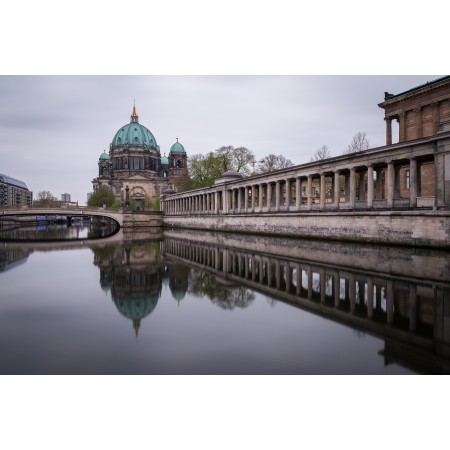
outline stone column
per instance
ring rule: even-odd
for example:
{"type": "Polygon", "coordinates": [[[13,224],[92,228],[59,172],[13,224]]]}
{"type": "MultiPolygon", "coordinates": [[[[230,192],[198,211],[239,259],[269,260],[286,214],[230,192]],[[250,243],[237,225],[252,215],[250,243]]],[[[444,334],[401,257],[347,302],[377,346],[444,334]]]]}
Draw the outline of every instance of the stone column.
{"type": "Polygon", "coordinates": [[[352,210],[353,209],[355,205],[356,191],[356,169],[351,167],[350,172],[350,185],[349,206],[352,210]]]}
{"type": "Polygon", "coordinates": [[[240,213],[241,211],[242,195],[242,188],[238,188],[238,192],[237,209],[237,213],[240,213]]]}
{"type": "Polygon", "coordinates": [[[267,211],[269,211],[271,210],[272,196],[272,190],[270,182],[268,182],[266,186],[267,195],[266,196],[266,203],[267,211]]]}
{"type": "Polygon", "coordinates": [[[275,202],[276,202],[275,206],[275,210],[276,212],[280,211],[280,204],[281,190],[281,186],[280,181],[277,180],[275,186],[275,202]]]}
{"type": "Polygon", "coordinates": [[[258,192],[259,192],[258,196],[259,202],[258,200],[259,208],[259,212],[262,212],[263,210],[263,183],[259,184],[259,188],[258,192]]]}
{"type": "Polygon", "coordinates": [[[222,191],[222,214],[226,214],[227,212],[227,206],[226,195],[226,191],[224,188],[222,191]]]}
{"type": "Polygon", "coordinates": [[[338,170],[334,172],[334,206],[338,209],[339,209],[340,197],[340,171],[338,170]]]}
{"type": "Polygon", "coordinates": [[[296,180],[296,211],[298,211],[300,210],[301,200],[301,181],[300,177],[297,177],[296,180]]]}
{"type": "Polygon", "coordinates": [[[252,185],[251,190],[252,188],[251,204],[251,208],[252,212],[255,212],[256,204],[255,205],[256,189],[256,185],[252,185]]]}
{"type": "Polygon", "coordinates": [[[286,193],[285,202],[286,212],[290,212],[289,211],[291,200],[291,183],[289,179],[286,179],[285,182],[286,193]]]}
{"type": "Polygon", "coordinates": [[[415,208],[417,205],[418,183],[417,182],[417,162],[416,158],[410,158],[410,172],[409,187],[410,207],[415,208]]]}
{"type": "Polygon", "coordinates": [[[249,188],[250,187],[246,186],[244,188],[244,210],[246,214],[248,211],[248,206],[249,188]]]}
{"type": "Polygon", "coordinates": [[[325,188],[325,173],[321,173],[320,176],[320,209],[322,209],[322,211],[325,207],[325,193],[326,195],[325,188]]]}
{"type": "Polygon", "coordinates": [[[373,167],[370,163],[368,166],[367,175],[367,208],[372,208],[373,206],[374,192],[374,171],[373,167]]]}
{"type": "Polygon", "coordinates": [[[395,175],[395,171],[394,164],[391,160],[387,164],[387,207],[389,208],[393,208],[394,200],[395,175]]]}
{"type": "Polygon", "coordinates": [[[392,125],[391,127],[392,118],[388,117],[385,117],[386,125],[386,145],[391,145],[392,143],[392,125]]]}
{"type": "Polygon", "coordinates": [[[312,175],[308,175],[307,180],[307,206],[309,210],[311,209],[312,205],[312,175]]]}

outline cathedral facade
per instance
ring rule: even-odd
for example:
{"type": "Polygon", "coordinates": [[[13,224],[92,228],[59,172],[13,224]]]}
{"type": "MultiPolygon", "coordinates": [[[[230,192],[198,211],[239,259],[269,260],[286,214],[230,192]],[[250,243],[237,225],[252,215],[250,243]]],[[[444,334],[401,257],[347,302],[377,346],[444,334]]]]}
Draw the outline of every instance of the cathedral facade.
{"type": "Polygon", "coordinates": [[[100,156],[98,162],[98,177],[92,180],[94,193],[102,186],[107,186],[124,205],[127,199],[136,201],[138,209],[146,209],[150,207],[164,190],[170,190],[181,191],[189,188],[189,180],[187,166],[187,154],[182,144],[177,141],[171,147],[168,156],[161,156],[160,149],[154,136],[149,129],[139,123],[135,105],[129,123],[121,127],[116,133],[110,145],[109,153],[103,152],[100,156]]]}

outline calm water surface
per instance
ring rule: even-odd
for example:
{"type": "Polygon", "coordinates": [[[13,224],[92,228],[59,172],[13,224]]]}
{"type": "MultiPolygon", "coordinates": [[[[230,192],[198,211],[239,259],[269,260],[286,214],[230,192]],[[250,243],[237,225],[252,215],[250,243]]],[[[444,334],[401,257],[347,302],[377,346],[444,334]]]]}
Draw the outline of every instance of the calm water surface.
{"type": "Polygon", "coordinates": [[[394,252],[388,249],[229,235],[173,231],[158,235],[116,235],[108,240],[70,242],[28,243],[0,242],[0,373],[5,374],[381,374],[448,373],[449,307],[448,254],[401,250],[394,252]],[[433,279],[419,277],[421,271],[430,272],[433,279]]]}

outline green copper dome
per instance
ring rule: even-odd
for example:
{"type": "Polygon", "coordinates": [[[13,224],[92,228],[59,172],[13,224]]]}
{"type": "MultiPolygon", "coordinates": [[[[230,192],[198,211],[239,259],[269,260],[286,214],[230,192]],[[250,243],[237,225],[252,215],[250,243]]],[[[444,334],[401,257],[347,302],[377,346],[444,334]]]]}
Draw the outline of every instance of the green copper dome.
{"type": "Polygon", "coordinates": [[[173,144],[171,148],[170,149],[170,153],[186,153],[186,152],[182,144],[178,142],[178,138],[177,137],[177,142],[173,144]]]}
{"type": "Polygon", "coordinates": [[[114,303],[121,314],[127,318],[133,320],[138,320],[142,319],[150,314],[154,309],[158,301],[158,295],[147,295],[143,297],[136,299],[114,299],[114,303]]]}
{"type": "Polygon", "coordinates": [[[167,156],[166,158],[165,154],[161,159],[161,166],[168,166],[169,164],[169,160],[167,156]]]}
{"type": "Polygon", "coordinates": [[[151,148],[159,151],[156,140],[152,133],[144,126],[140,124],[134,106],[130,123],[125,125],[118,130],[114,137],[110,147],[112,149],[123,147],[136,147],[151,148]]]}
{"type": "Polygon", "coordinates": [[[104,152],[100,155],[99,159],[102,160],[108,160],[110,159],[109,155],[105,152],[104,152]]]}

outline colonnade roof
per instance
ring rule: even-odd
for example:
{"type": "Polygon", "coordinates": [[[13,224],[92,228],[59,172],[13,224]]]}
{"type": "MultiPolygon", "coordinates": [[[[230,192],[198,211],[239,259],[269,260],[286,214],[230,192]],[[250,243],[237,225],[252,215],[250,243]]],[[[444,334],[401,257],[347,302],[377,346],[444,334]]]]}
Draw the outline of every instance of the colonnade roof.
{"type": "Polygon", "coordinates": [[[392,101],[398,101],[400,97],[415,93],[425,89],[426,88],[431,88],[435,87],[440,84],[444,84],[450,81],[450,76],[444,76],[439,78],[421,85],[415,87],[405,91],[397,94],[393,94],[385,93],[385,101],[377,105],[380,107],[382,107],[392,101]]]}

